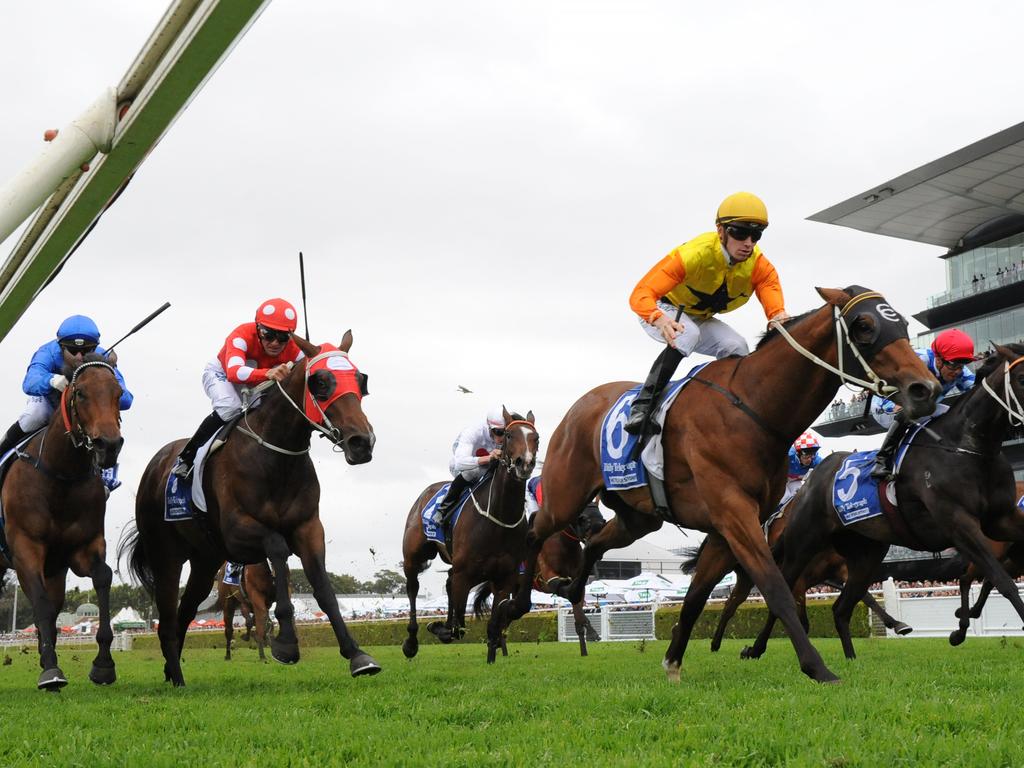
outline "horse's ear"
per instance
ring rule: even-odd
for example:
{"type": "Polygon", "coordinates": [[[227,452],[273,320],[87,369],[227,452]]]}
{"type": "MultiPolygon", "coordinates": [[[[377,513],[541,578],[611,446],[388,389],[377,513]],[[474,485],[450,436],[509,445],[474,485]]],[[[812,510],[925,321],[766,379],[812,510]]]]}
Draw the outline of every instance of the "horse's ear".
{"type": "Polygon", "coordinates": [[[1005,360],[1011,362],[1019,357],[1013,350],[1008,347],[1002,345],[996,344],[990,340],[989,342],[999,356],[1005,360]]]}
{"type": "Polygon", "coordinates": [[[63,364],[64,368],[73,371],[77,366],[78,362],[75,357],[66,349],[62,348],[63,364]]]}
{"type": "Polygon", "coordinates": [[[118,359],[116,351],[112,351],[106,354],[106,359],[109,365],[116,368],[118,359]]]}
{"type": "Polygon", "coordinates": [[[312,344],[293,332],[292,339],[307,358],[311,358],[315,356],[319,353],[319,347],[312,344]]]}
{"type": "Polygon", "coordinates": [[[528,423],[533,424],[535,423],[535,418],[533,413],[531,409],[527,414],[525,419],[528,423]]]}
{"type": "Polygon", "coordinates": [[[348,353],[353,343],[353,336],[351,331],[349,328],[344,334],[341,341],[337,347],[343,352],[348,353]]]}
{"type": "Polygon", "coordinates": [[[853,298],[847,293],[840,289],[833,289],[817,287],[815,289],[818,293],[828,304],[841,308],[847,304],[853,298]]]}
{"type": "Polygon", "coordinates": [[[507,410],[503,404],[503,417],[506,424],[507,424],[513,419],[507,410]]]}

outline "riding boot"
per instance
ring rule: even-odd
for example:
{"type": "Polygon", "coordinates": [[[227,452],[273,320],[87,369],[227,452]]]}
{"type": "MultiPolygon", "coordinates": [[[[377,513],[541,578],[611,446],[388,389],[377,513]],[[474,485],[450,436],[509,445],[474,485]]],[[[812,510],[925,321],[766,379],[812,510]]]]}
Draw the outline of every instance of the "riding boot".
{"type": "Polygon", "coordinates": [[[207,442],[225,423],[217,413],[213,412],[203,420],[194,434],[183,448],[179,455],[176,463],[170,473],[184,479],[191,473],[196,454],[199,448],[207,442]]]}
{"type": "Polygon", "coordinates": [[[658,434],[661,430],[657,423],[650,420],[655,405],[662,391],[671,378],[684,354],[670,344],[666,347],[656,359],[640,391],[632,403],[630,415],[623,427],[629,434],[642,435],[646,430],[653,434],[658,434]]]}
{"type": "Polygon", "coordinates": [[[876,454],[875,463],[870,473],[872,477],[879,481],[892,478],[893,474],[893,459],[903,437],[907,431],[909,423],[901,413],[897,413],[885,436],[883,443],[876,454]]]}
{"type": "Polygon", "coordinates": [[[8,430],[0,442],[0,458],[13,448],[29,434],[20,427],[20,423],[16,421],[8,430]]]}
{"type": "Polygon", "coordinates": [[[450,550],[453,537],[449,529],[449,523],[452,517],[463,492],[471,483],[463,477],[463,473],[458,473],[451,483],[445,497],[438,505],[436,518],[450,550]]]}

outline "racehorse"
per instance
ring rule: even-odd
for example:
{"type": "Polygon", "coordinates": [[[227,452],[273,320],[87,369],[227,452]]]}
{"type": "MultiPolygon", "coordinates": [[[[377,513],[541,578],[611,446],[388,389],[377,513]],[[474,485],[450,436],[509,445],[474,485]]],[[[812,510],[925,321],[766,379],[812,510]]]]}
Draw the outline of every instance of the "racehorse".
{"type": "MultiPolygon", "coordinates": [[[[549,537],[543,544],[537,563],[537,571],[533,580],[533,589],[550,594],[556,594],[559,587],[570,581],[583,565],[583,546],[606,524],[596,502],[588,505],[576,523],[564,529],[557,535],[549,537]]],[[[575,631],[579,640],[581,656],[588,656],[587,642],[601,640],[599,635],[584,612],[583,605],[584,599],[572,604],[575,631]]],[[[484,584],[478,589],[474,602],[474,616],[482,616],[485,600],[493,594],[491,584],[484,584]]],[[[500,595],[493,602],[496,606],[504,596],[500,595]]],[[[532,515],[529,522],[531,528],[536,515],[532,515]]]]}
{"type": "MultiPolygon", "coordinates": [[[[802,671],[818,681],[836,681],[803,630],[791,594],[772,557],[759,525],[781,498],[786,480],[787,451],[791,444],[830,403],[843,379],[877,391],[900,391],[906,410],[915,417],[929,413],[939,392],[938,382],[909,346],[905,320],[878,294],[854,285],[846,290],[818,288],[825,306],[771,328],[751,355],[711,361],[669,407],[662,436],[670,521],[709,533],[663,663],[670,680],[678,681],[682,658],[693,626],[713,588],[738,561],[752,577],[771,609],[782,617],[797,653],[802,671]]],[[[542,541],[573,521],[603,483],[599,447],[603,417],[633,383],[621,382],[598,386],[575,403],[553,434],[542,476],[546,495],[528,543],[527,572],[533,572],[542,541]]],[[[601,499],[617,516],[587,545],[583,570],[564,595],[574,603],[582,595],[587,575],[606,550],[625,546],[662,526],[647,488],[601,492],[601,499]]],[[[506,624],[529,610],[529,585],[521,585],[514,605],[504,605],[506,624]]]]}
{"type": "MultiPolygon", "coordinates": [[[[796,586],[808,563],[827,547],[834,547],[847,561],[849,577],[832,609],[846,658],[856,658],[848,626],[853,607],[868,587],[890,544],[898,544],[922,551],[938,551],[952,546],[981,570],[1024,620],[1024,604],[1014,583],[988,545],[987,539],[1024,541],[1024,516],[1015,506],[1013,471],[1000,451],[1009,424],[1024,419],[1020,401],[1024,394],[1024,345],[995,346],[995,350],[977,371],[977,385],[940,417],[929,422],[918,433],[903,457],[895,483],[899,508],[895,515],[865,518],[844,526],[832,506],[833,483],[848,453],[833,453],[814,470],[793,507],[792,517],[780,541],[781,569],[789,585],[796,586]]],[[[774,620],[773,616],[746,655],[756,657],[763,654],[774,620]]],[[[853,482],[859,480],[854,467],[853,482]]]]}
{"type": "Polygon", "coordinates": [[[185,441],[179,440],[166,445],[153,457],[142,477],[136,502],[136,531],[127,531],[118,553],[128,555],[130,570],[155,599],[160,619],[158,634],[165,663],[165,680],[184,686],[180,658],[187,629],[201,600],[206,597],[222,562],[257,563],[269,558],[274,573],[277,622],[280,630],[271,642],[271,657],[288,665],[300,660],[289,591],[287,557],[297,553],[320,608],[329,618],[343,656],[348,659],[352,676],[377,673],[381,667],[350,637],[326,573],[324,531],[319,518],[319,484],[309,452],[313,430],[328,438],[352,466],[370,461],[375,436],[361,406],[366,377],[349,360],[352,332],[346,332],[340,345],[318,347],[292,334],[304,356],[283,381],[263,383],[223,447],[208,458],[202,482],[209,511],[190,520],[171,522],[164,521],[165,488],[170,470],[185,441]],[[190,562],[190,574],[179,604],[177,589],[184,561],[190,562]]]}
{"type": "Polygon", "coordinates": [[[238,585],[226,584],[224,578],[227,562],[218,572],[216,579],[218,596],[214,609],[220,608],[223,612],[226,646],[225,660],[231,660],[231,648],[234,630],[233,622],[235,610],[239,610],[245,620],[246,631],[242,638],[247,643],[255,632],[260,661],[266,661],[264,650],[267,637],[272,628],[272,623],[269,617],[269,606],[274,602],[274,578],[269,566],[264,562],[243,566],[238,585]]]}
{"type": "MultiPolygon", "coordinates": [[[[833,549],[821,553],[805,570],[803,580],[810,586],[824,583],[840,589],[847,577],[845,560],[833,549]]],[[[738,609],[747,599],[754,586],[753,581],[740,566],[734,569],[736,581],[722,610],[711,644],[711,651],[716,652],[720,649],[726,628],[738,609]]],[[[912,632],[912,627],[890,616],[868,592],[861,600],[886,626],[901,636],[912,632]]],[[[792,503],[791,499],[785,507],[771,516],[764,526],[768,546],[772,547],[782,535],[788,521],[787,511],[792,503]]],[[[695,547],[685,551],[686,557],[681,567],[683,574],[693,574],[699,555],[699,548],[695,547]]],[[[794,595],[803,626],[808,629],[805,593],[799,591],[794,595]]]]}
{"type": "MultiPolygon", "coordinates": [[[[461,513],[455,521],[452,542],[453,553],[448,553],[446,547],[427,539],[423,529],[422,511],[445,483],[441,482],[430,484],[414,502],[407,517],[403,538],[403,564],[410,607],[408,635],[401,648],[408,659],[414,658],[418,651],[418,624],[416,618],[416,598],[419,587],[419,576],[437,555],[452,566],[448,579],[448,616],[446,622],[431,622],[427,628],[443,643],[449,643],[464,636],[467,600],[472,587],[483,582],[492,582],[494,594],[511,594],[514,590],[525,549],[527,525],[525,502],[526,483],[535,468],[539,441],[532,410],[524,417],[503,409],[505,421],[505,440],[500,459],[492,463],[492,471],[471,493],[461,513]]],[[[499,622],[500,613],[493,610],[488,625],[488,663],[494,663],[504,628],[499,622]]]]}
{"type": "MultiPolygon", "coordinates": [[[[961,599],[961,607],[954,613],[959,620],[958,628],[951,632],[949,639],[951,645],[958,646],[965,640],[970,620],[979,618],[994,584],[990,580],[984,579],[980,590],[978,600],[972,608],[969,604],[971,583],[978,578],[979,569],[972,563],[961,576],[959,580],[961,599]]],[[[994,553],[1012,578],[1016,578],[1024,574],[1024,542],[1004,542],[990,541],[989,544],[994,553]]],[[[1015,493],[1017,499],[1024,499],[1024,481],[1017,481],[1015,493]]]]}
{"type": "Polygon", "coordinates": [[[98,651],[88,676],[96,685],[116,682],[115,664],[110,652],[112,637],[109,597],[113,570],[107,565],[104,526],[106,491],[98,471],[115,466],[121,446],[119,399],[122,391],[113,369],[117,357],[90,353],[79,362],[65,351],[63,373],[68,383],[47,426],[19,450],[4,479],[1,498],[4,522],[0,528],[0,546],[5,534],[7,547],[0,547],[0,583],[6,570],[13,567],[35,614],[41,671],[37,687],[55,692],[68,683],[56,657],[56,617],[63,607],[67,570],[80,577],[90,576],[96,591],[99,610],[98,651]]]}

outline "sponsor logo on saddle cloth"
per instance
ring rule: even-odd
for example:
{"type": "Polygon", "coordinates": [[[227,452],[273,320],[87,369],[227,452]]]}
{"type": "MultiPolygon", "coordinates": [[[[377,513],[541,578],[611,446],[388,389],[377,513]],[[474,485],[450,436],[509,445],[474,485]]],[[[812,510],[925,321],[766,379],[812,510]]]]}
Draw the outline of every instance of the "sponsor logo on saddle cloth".
{"type": "MultiPolygon", "coordinates": [[[[426,504],[421,512],[421,520],[425,536],[430,541],[440,544],[445,544],[444,532],[440,523],[440,516],[437,509],[446,496],[451,483],[445,483],[426,504]]],[[[469,498],[470,493],[481,486],[491,473],[486,473],[472,487],[464,490],[451,517],[449,525],[453,530],[469,498]]]]}
{"type": "MultiPolygon", "coordinates": [[[[640,437],[626,432],[623,427],[630,414],[632,404],[642,387],[638,385],[623,393],[606,415],[602,423],[600,441],[602,472],[605,487],[610,490],[624,490],[648,485],[647,470],[651,470],[657,477],[661,477],[661,434],[652,437],[645,448],[641,459],[636,459],[636,446],[640,437]]],[[[652,417],[662,427],[666,413],[680,391],[708,362],[696,365],[683,379],[670,382],[664,391],[656,412],[652,417]]]]}
{"type": "Polygon", "coordinates": [[[241,582],[241,578],[244,566],[243,564],[235,563],[228,561],[226,565],[224,576],[222,581],[225,585],[234,586],[240,586],[241,582]]]}
{"type": "Polygon", "coordinates": [[[350,360],[347,354],[331,344],[321,344],[320,352],[309,360],[306,369],[307,384],[304,399],[305,416],[311,421],[317,424],[324,424],[326,410],[332,403],[345,394],[355,394],[360,401],[365,391],[365,378],[350,360]],[[319,371],[327,371],[333,375],[335,384],[327,400],[318,400],[312,396],[307,380],[319,371]]]}
{"type": "Polygon", "coordinates": [[[1024,495],[1022,495],[1020,499],[1019,499],[1017,503],[1017,507],[1023,511],[1024,511],[1024,495]]]}
{"type": "MultiPolygon", "coordinates": [[[[880,502],[878,481],[871,474],[878,451],[856,452],[845,459],[833,481],[833,505],[841,522],[847,525],[882,515],[884,511],[880,502]]],[[[920,420],[901,442],[896,455],[895,467],[897,474],[908,449],[914,438],[931,418],[920,420]]],[[[899,506],[895,491],[895,482],[885,483],[886,502],[894,509],[899,506]]]]}

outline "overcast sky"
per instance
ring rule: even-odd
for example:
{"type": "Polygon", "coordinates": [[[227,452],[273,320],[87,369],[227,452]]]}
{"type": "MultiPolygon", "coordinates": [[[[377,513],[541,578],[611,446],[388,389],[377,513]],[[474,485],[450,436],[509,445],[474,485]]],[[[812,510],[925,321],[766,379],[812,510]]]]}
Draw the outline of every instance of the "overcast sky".
{"type": "MultiPolygon", "coordinates": [[[[187,435],[209,410],[199,377],[232,328],[251,319],[261,299],[281,295],[300,304],[297,251],[305,251],[312,341],[338,341],[346,328],[354,329],[353,360],[370,376],[371,396],[363,402],[379,438],[372,463],[353,468],[315,440],[330,569],[364,578],[400,562],[402,529],[411,503],[426,484],[446,477],[451,443],[461,428],[497,404],[536,414],[543,445],[573,401],[600,382],[643,378],[659,349],[642,331],[626,300],[636,281],[670,249],[712,226],[716,205],[730,192],[746,189],[765,199],[772,223],[761,245],[779,271],[792,315],[821,304],[812,287],[859,283],[880,290],[908,316],[945,287],[940,249],[811,222],[804,217],[1019,121],[1019,54],[1007,31],[1024,26],[1024,5],[980,2],[745,3],[605,2],[321,2],[273,1],[142,166],[132,183],[60,274],[2,343],[3,430],[25,403],[19,386],[29,358],[69,313],[91,314],[109,344],[167,299],[174,307],[119,349],[120,365],[136,401],[125,419],[120,488],[107,506],[107,537],[111,552],[134,509],[134,491],[146,462],[164,442],[187,435]]],[[[41,150],[43,130],[62,127],[122,76],[167,6],[164,0],[6,2],[0,12],[3,119],[0,123],[0,179],[7,181],[41,150]]],[[[754,301],[724,318],[753,343],[765,322],[754,301]]],[[[666,548],[686,542],[674,528],[650,536],[666,548]]],[[[443,582],[435,566],[425,586],[435,594],[443,582]]]]}

